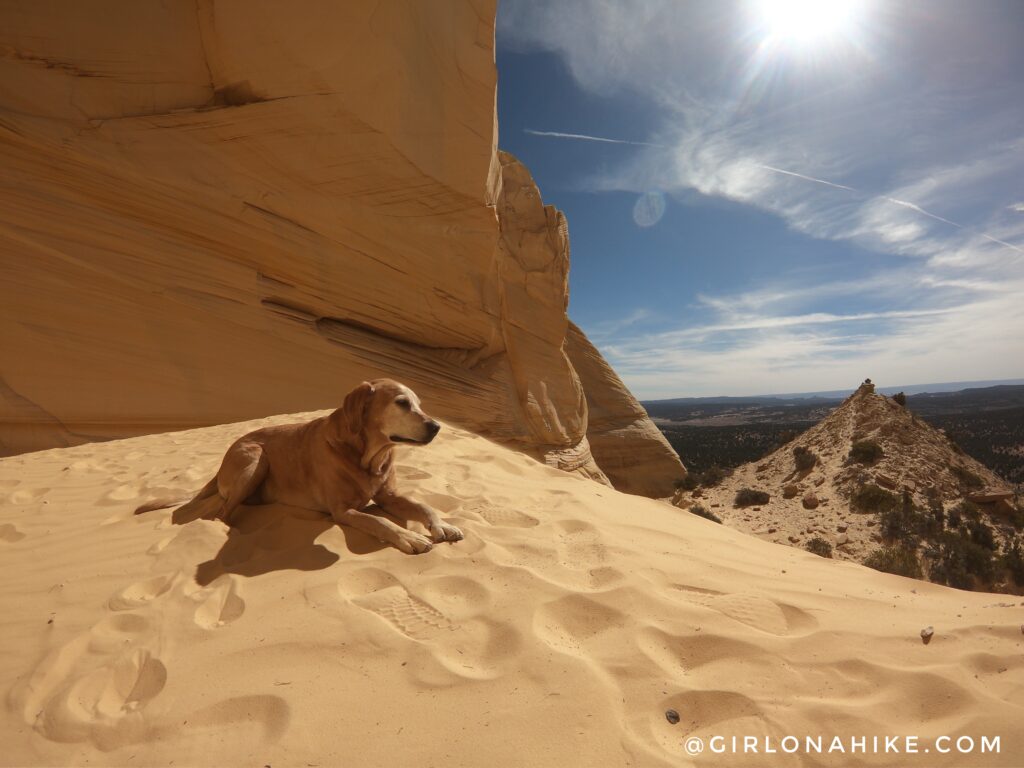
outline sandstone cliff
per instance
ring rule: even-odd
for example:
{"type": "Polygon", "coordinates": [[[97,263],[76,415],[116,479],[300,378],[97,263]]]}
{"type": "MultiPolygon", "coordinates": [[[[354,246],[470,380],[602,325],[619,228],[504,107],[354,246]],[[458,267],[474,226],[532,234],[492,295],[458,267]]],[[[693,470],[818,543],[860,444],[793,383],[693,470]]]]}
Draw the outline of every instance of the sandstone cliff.
{"type": "MultiPolygon", "coordinates": [[[[496,150],[494,36],[494,3],[487,0],[436,5],[404,1],[279,4],[269,0],[174,2],[111,0],[98,4],[51,2],[0,5],[0,307],[4,352],[0,381],[0,449],[7,453],[333,405],[361,379],[388,374],[410,383],[438,415],[564,467],[603,480],[602,460],[614,480],[636,492],[660,495],[683,468],[615,376],[580,377],[566,352],[568,241],[564,216],[543,202],[525,167],[496,150]],[[588,425],[588,400],[603,410],[596,425],[588,425]],[[603,454],[595,463],[587,439],[603,454]],[[654,455],[660,463],[636,469],[654,455]]],[[[592,347],[586,356],[607,367],[592,347]]]]}

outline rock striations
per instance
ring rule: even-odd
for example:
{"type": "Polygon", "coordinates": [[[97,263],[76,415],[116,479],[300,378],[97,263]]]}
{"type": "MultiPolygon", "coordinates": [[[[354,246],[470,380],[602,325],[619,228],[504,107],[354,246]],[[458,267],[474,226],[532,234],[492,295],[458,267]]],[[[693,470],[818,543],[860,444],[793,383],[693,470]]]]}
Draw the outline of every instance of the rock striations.
{"type": "Polygon", "coordinates": [[[455,2],[439,10],[422,3],[231,2],[113,2],[106,13],[58,2],[4,6],[0,28],[0,299],[6,356],[0,376],[0,450],[9,453],[332,405],[359,380],[386,374],[409,382],[439,415],[554,464],[649,495],[667,495],[682,466],[636,402],[566,316],[569,249],[565,216],[543,202],[526,168],[496,148],[494,2],[455,2]],[[588,402],[601,416],[589,422],[588,402]]]}

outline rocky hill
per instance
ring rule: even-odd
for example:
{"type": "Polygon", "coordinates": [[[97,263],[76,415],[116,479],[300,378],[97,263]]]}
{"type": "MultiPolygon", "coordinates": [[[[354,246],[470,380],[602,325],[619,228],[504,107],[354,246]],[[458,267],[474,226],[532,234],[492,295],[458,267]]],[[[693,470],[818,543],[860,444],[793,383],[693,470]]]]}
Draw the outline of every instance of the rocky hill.
{"type": "Polygon", "coordinates": [[[336,405],[359,380],[387,375],[408,382],[440,416],[553,464],[648,495],[667,495],[683,470],[675,453],[599,355],[567,318],[569,247],[566,217],[543,201],[525,166],[497,150],[493,0],[427,4],[417,2],[181,3],[114,1],[100,13],[92,6],[63,3],[4,4],[0,10],[0,306],[5,355],[0,380],[0,454],[336,405]],[[589,402],[601,402],[601,419],[589,422],[589,402]]]}
{"type": "Polygon", "coordinates": [[[707,477],[700,487],[679,489],[672,500],[677,506],[711,513],[728,524],[775,542],[805,547],[816,538],[830,546],[834,557],[862,562],[881,551],[908,550],[924,576],[957,582],[942,575],[943,547],[957,545],[952,536],[983,545],[993,554],[993,580],[999,582],[997,557],[1012,548],[1024,523],[1024,517],[1010,485],[959,449],[944,433],[927,424],[895,399],[876,394],[872,383],[866,382],[825,419],[762,460],[741,466],[723,479],[707,477]]]}

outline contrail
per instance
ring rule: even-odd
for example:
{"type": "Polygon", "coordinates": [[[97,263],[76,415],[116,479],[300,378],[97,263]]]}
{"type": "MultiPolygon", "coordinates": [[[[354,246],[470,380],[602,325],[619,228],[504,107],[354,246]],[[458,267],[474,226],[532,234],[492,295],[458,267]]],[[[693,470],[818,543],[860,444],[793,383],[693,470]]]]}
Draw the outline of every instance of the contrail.
{"type": "Polygon", "coordinates": [[[581,134],[547,131],[541,131],[530,129],[524,129],[524,133],[532,135],[567,139],[571,139],[624,145],[643,146],[662,148],[669,148],[664,145],[650,143],[600,137],[581,134]]]}
{"type": "Polygon", "coordinates": [[[1024,249],[984,233],[979,233],[982,237],[991,241],[998,244],[1002,245],[1015,251],[1024,254],[1024,249]]]}
{"type": "Polygon", "coordinates": [[[755,163],[755,166],[769,171],[801,179],[835,188],[853,192],[858,192],[854,188],[820,179],[766,165],[755,163]]]}
{"type": "MultiPolygon", "coordinates": [[[[1024,249],[967,226],[930,212],[913,203],[886,196],[880,196],[881,199],[891,204],[906,208],[924,216],[956,228],[974,232],[985,239],[1024,254],[1024,249]]],[[[665,145],[647,142],[642,142],[594,136],[582,134],[524,129],[525,133],[538,136],[624,145],[651,147],[665,149],[672,148],[665,145]]],[[[756,167],[776,173],[864,196],[871,196],[852,187],[759,163],[753,163],[756,167]]],[[[1011,206],[1014,211],[1024,211],[1024,203],[1011,206]]]]}
{"type": "Polygon", "coordinates": [[[913,203],[885,196],[882,198],[890,203],[910,209],[918,213],[938,221],[963,229],[965,225],[960,224],[932,213],[913,203]]]}

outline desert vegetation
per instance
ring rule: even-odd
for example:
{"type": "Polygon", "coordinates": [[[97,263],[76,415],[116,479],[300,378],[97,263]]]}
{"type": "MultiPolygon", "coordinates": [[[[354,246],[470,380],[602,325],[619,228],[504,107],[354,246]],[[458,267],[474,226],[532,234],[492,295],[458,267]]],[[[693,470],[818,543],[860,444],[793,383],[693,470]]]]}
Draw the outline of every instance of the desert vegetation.
{"type": "Polygon", "coordinates": [[[825,558],[832,558],[833,554],[833,547],[827,540],[821,537],[814,537],[805,544],[805,549],[812,553],[825,558]]]}
{"type": "Polygon", "coordinates": [[[695,504],[687,509],[690,513],[720,524],[723,522],[716,514],[700,504],[695,504]]]}
{"type": "Polygon", "coordinates": [[[878,442],[868,439],[862,439],[853,441],[849,454],[850,461],[851,460],[864,465],[872,465],[881,459],[884,455],[884,451],[882,447],[878,442]]]}
{"type": "Polygon", "coordinates": [[[737,493],[734,502],[735,506],[739,507],[743,507],[766,504],[770,501],[770,494],[764,491],[747,488],[742,488],[737,493]]]}
{"type": "Polygon", "coordinates": [[[804,446],[797,446],[793,448],[794,461],[797,471],[802,472],[808,471],[816,465],[819,457],[811,450],[804,446]]]}

